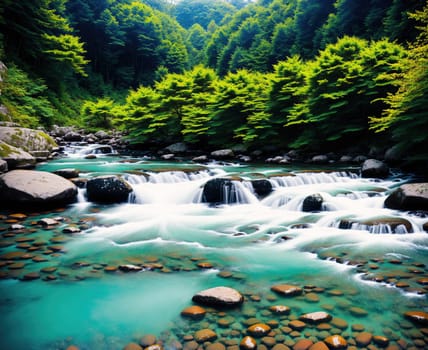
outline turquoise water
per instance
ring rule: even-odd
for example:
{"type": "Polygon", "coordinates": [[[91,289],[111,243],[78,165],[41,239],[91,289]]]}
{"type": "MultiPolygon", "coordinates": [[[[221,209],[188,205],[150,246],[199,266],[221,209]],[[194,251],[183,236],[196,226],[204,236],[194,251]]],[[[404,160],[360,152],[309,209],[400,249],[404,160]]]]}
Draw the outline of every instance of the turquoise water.
{"type": "MultiPolygon", "coordinates": [[[[63,168],[79,168],[83,177],[105,174],[122,174],[132,185],[135,191],[127,204],[102,206],[87,202],[81,190],[78,203],[53,213],[28,213],[29,217],[19,222],[25,226],[24,232],[14,234],[3,221],[3,244],[0,255],[16,251],[26,252],[27,246],[17,246],[24,242],[40,248],[29,253],[47,260],[39,262],[24,258],[3,263],[0,270],[4,279],[0,281],[2,326],[2,348],[27,349],[65,349],[71,343],[82,349],[119,349],[146,334],[153,333],[167,344],[201,328],[213,328],[225,339],[240,341],[245,332],[245,321],[254,316],[265,323],[276,317],[267,311],[271,305],[284,304],[291,307],[291,315],[276,319],[283,325],[304,313],[325,310],[335,317],[345,319],[349,326],[341,332],[352,339],[351,325],[361,324],[373,334],[389,336],[391,343],[404,338],[411,347],[415,339],[424,339],[411,332],[419,328],[402,317],[405,310],[428,310],[424,286],[416,281],[427,276],[428,250],[428,235],[421,227],[428,219],[413,214],[383,209],[383,201],[391,189],[408,180],[408,176],[399,174],[383,181],[364,179],[346,169],[319,169],[229,164],[200,165],[182,162],[170,163],[116,156],[86,160],[74,157],[39,165],[38,170],[52,171],[63,168]],[[246,300],[240,309],[226,311],[226,316],[232,319],[227,329],[216,324],[224,315],[212,309],[202,322],[180,318],[180,311],[192,304],[192,296],[203,289],[221,285],[231,286],[245,295],[246,300]],[[202,187],[210,178],[238,175],[244,181],[237,183],[241,203],[212,207],[200,202],[202,187]],[[370,228],[360,223],[381,218],[406,219],[413,233],[388,233],[391,228],[386,224],[370,228]],[[270,291],[271,286],[280,283],[308,286],[304,296],[284,298],[270,291]],[[263,200],[257,199],[247,180],[268,177],[274,186],[274,192],[263,200]],[[324,210],[318,213],[305,213],[300,210],[305,196],[319,192],[324,197],[324,210]],[[40,217],[64,217],[58,226],[46,229],[35,224],[40,217]],[[105,271],[107,266],[114,269],[123,264],[143,265],[143,271],[131,273],[105,271]],[[18,280],[28,272],[39,272],[41,279],[25,282],[18,280]],[[72,235],[61,233],[67,225],[79,226],[83,231],[72,235]],[[356,222],[351,229],[340,229],[340,221],[346,219],[356,222]],[[16,262],[24,262],[24,267],[10,268],[16,262]],[[58,251],[48,251],[52,245],[61,245],[58,251]],[[362,314],[354,311],[353,306],[364,309],[362,314]],[[406,282],[409,286],[397,287],[397,282],[406,282]],[[210,268],[202,268],[200,263],[210,263],[210,268]],[[382,283],[372,280],[382,275],[382,283]]],[[[314,338],[324,336],[314,327],[307,327],[305,336],[314,338]]]]}

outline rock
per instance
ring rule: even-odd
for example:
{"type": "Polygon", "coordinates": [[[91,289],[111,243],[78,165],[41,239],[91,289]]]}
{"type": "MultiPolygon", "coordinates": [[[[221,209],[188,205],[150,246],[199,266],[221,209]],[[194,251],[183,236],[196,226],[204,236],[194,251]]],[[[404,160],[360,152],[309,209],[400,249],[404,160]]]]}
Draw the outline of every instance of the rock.
{"type": "Polygon", "coordinates": [[[187,144],[179,142],[181,143],[175,143],[165,147],[165,150],[171,153],[186,153],[188,150],[187,144]]]}
{"type": "Polygon", "coordinates": [[[125,264],[123,265],[119,265],[119,270],[125,272],[135,272],[142,271],[143,268],[141,266],[130,264],[125,264]]]}
{"type": "Polygon", "coordinates": [[[234,153],[232,149],[223,149],[219,150],[216,150],[212,152],[211,151],[211,156],[216,159],[229,159],[234,157],[234,153]]]}
{"type": "Polygon", "coordinates": [[[235,186],[230,179],[219,178],[215,178],[208,181],[203,187],[202,202],[212,204],[225,204],[236,203],[237,199],[236,190],[235,186]]]}
{"type": "Polygon", "coordinates": [[[387,337],[383,336],[382,336],[376,335],[378,336],[373,336],[373,341],[378,347],[382,347],[383,348],[388,346],[389,344],[389,339],[387,337]]]}
{"type": "Polygon", "coordinates": [[[75,234],[81,232],[81,229],[75,226],[69,226],[65,227],[62,231],[64,233],[71,234],[75,234]]]}
{"type": "Polygon", "coordinates": [[[318,212],[322,210],[323,198],[320,194],[312,194],[314,195],[307,196],[304,200],[302,206],[302,211],[307,212],[318,212]]]}
{"type": "Polygon", "coordinates": [[[94,136],[98,139],[101,140],[110,138],[110,135],[106,132],[102,130],[100,130],[96,132],[94,136]]]}
{"type": "Polygon", "coordinates": [[[75,201],[77,194],[77,188],[72,182],[54,174],[46,172],[26,170],[14,170],[0,176],[0,202],[7,203],[11,203],[19,205],[42,205],[46,206],[67,204],[75,201]]]}
{"type": "Polygon", "coordinates": [[[401,186],[392,192],[386,199],[384,204],[386,208],[402,210],[423,210],[428,211],[428,183],[414,183],[412,184],[406,184],[401,186]]]}
{"type": "Polygon", "coordinates": [[[341,318],[336,317],[331,320],[331,324],[335,327],[339,329],[343,330],[349,327],[347,321],[341,318]]]}
{"type": "Polygon", "coordinates": [[[349,310],[350,313],[355,316],[359,317],[363,317],[368,315],[368,313],[365,309],[358,307],[351,307],[349,310]]]}
{"type": "Polygon", "coordinates": [[[324,339],[324,341],[327,345],[330,350],[336,350],[346,349],[348,345],[347,342],[342,336],[338,335],[331,335],[324,339]]]}
{"type": "Polygon", "coordinates": [[[2,159],[0,159],[0,173],[4,173],[8,171],[8,165],[6,161],[2,159]]]}
{"type": "Polygon", "coordinates": [[[169,154],[165,154],[161,156],[161,159],[166,160],[173,160],[175,158],[175,154],[171,153],[169,154]]]}
{"type": "Polygon", "coordinates": [[[190,306],[181,311],[181,315],[184,317],[186,317],[194,319],[201,319],[205,316],[206,312],[207,311],[203,308],[199,306],[190,306]]]}
{"type": "Polygon", "coordinates": [[[299,319],[307,323],[316,324],[325,322],[329,322],[332,318],[332,316],[331,315],[327,313],[322,311],[317,311],[319,312],[314,312],[305,314],[299,317],[299,319]]]}
{"type": "Polygon", "coordinates": [[[274,313],[288,315],[290,312],[290,307],[282,305],[274,305],[269,308],[270,311],[274,313]]]}
{"type": "Polygon", "coordinates": [[[36,152],[47,152],[48,155],[53,149],[58,147],[54,139],[41,130],[36,130],[27,128],[15,127],[0,127],[0,140],[1,140],[11,146],[16,147],[25,151],[36,157],[39,154],[36,152]]]}
{"type": "Polygon", "coordinates": [[[203,304],[217,306],[226,307],[230,307],[237,306],[242,304],[244,300],[243,296],[236,290],[228,287],[219,286],[221,287],[216,287],[202,291],[193,296],[192,301],[203,304]]]}
{"type": "Polygon", "coordinates": [[[257,323],[247,328],[247,332],[251,334],[252,336],[257,337],[261,337],[266,335],[270,332],[271,328],[271,327],[266,324],[261,323],[257,323]]]}
{"type": "Polygon", "coordinates": [[[384,162],[374,159],[369,159],[365,160],[361,168],[361,176],[364,178],[386,178],[389,174],[389,168],[384,162]]]}
{"type": "Polygon", "coordinates": [[[203,343],[207,341],[215,340],[217,338],[217,334],[213,331],[210,329],[204,329],[197,331],[194,336],[194,339],[199,343],[203,343]]]}
{"type": "Polygon", "coordinates": [[[428,325],[428,313],[423,311],[407,311],[409,312],[405,312],[404,316],[408,319],[416,323],[424,325],[428,325]]]}
{"type": "Polygon", "coordinates": [[[280,285],[275,285],[271,287],[271,290],[275,292],[284,296],[294,296],[301,295],[303,291],[303,289],[297,286],[290,285],[286,284],[278,284],[280,285]]]}
{"type": "Polygon", "coordinates": [[[395,163],[401,161],[403,158],[403,153],[398,146],[394,146],[385,151],[384,159],[388,162],[395,163]]]}
{"type": "Polygon", "coordinates": [[[222,343],[218,342],[210,344],[204,349],[209,350],[226,350],[225,344],[224,346],[222,343]]]}
{"type": "Polygon", "coordinates": [[[19,148],[10,145],[0,140],[0,157],[7,163],[7,167],[9,170],[14,169],[23,169],[30,168],[34,167],[36,163],[36,159],[32,155],[25,151],[19,148]]]}
{"type": "Polygon", "coordinates": [[[240,345],[240,349],[245,350],[253,350],[257,348],[257,344],[256,340],[252,337],[250,336],[246,336],[241,340],[240,345]]]}
{"type": "Polygon", "coordinates": [[[59,224],[59,222],[53,219],[49,218],[43,218],[36,222],[40,225],[47,226],[54,226],[59,224]]]}
{"type": "Polygon", "coordinates": [[[154,345],[156,342],[156,336],[152,334],[149,334],[145,335],[141,338],[140,343],[141,346],[146,347],[154,345]]]}
{"type": "Polygon", "coordinates": [[[297,343],[293,346],[293,350],[308,350],[313,344],[313,342],[311,340],[307,339],[301,339],[296,342],[297,343]]]}
{"type": "Polygon", "coordinates": [[[29,281],[33,280],[38,279],[40,278],[40,274],[36,272],[33,272],[25,274],[22,278],[23,281],[29,281]]]}
{"type": "Polygon", "coordinates": [[[65,169],[61,169],[54,171],[54,174],[58,175],[67,179],[70,179],[79,177],[79,171],[75,169],[69,168],[65,169]]]}
{"type": "Polygon", "coordinates": [[[65,349],[68,350],[78,350],[80,349],[76,346],[74,345],[70,345],[65,349]]]}
{"type": "Polygon", "coordinates": [[[398,217],[379,217],[371,219],[364,219],[360,220],[356,219],[342,219],[339,224],[339,229],[345,229],[366,230],[370,232],[377,233],[412,233],[413,229],[412,224],[407,219],[398,217]]]}
{"type": "Polygon", "coordinates": [[[272,349],[273,350],[290,350],[290,349],[287,345],[279,343],[280,344],[276,344],[272,349]]]}
{"type": "Polygon", "coordinates": [[[117,176],[101,176],[93,178],[87,181],[87,196],[88,200],[101,203],[118,203],[127,201],[129,193],[132,192],[132,188],[126,181],[121,178],[117,176]]]}
{"type": "Polygon", "coordinates": [[[193,158],[192,159],[193,162],[197,162],[204,163],[208,161],[208,157],[205,155],[200,155],[202,156],[198,156],[193,158]]]}
{"type": "Polygon", "coordinates": [[[365,347],[371,343],[373,336],[371,333],[367,332],[362,332],[358,334],[357,335],[355,338],[356,342],[359,347],[365,347]]]}
{"type": "Polygon", "coordinates": [[[83,137],[80,133],[73,131],[68,131],[63,137],[64,141],[74,142],[78,141],[82,141],[83,137]]]}
{"type": "Polygon", "coordinates": [[[128,343],[123,349],[124,350],[143,350],[143,348],[139,345],[136,343],[130,342],[132,343],[128,343]]]}
{"type": "Polygon", "coordinates": [[[328,350],[328,346],[322,341],[318,341],[320,342],[317,342],[309,347],[309,350],[328,350]]]}
{"type": "Polygon", "coordinates": [[[311,162],[318,164],[325,164],[329,162],[329,159],[327,155],[317,155],[313,157],[312,156],[311,162]]]}
{"type": "Polygon", "coordinates": [[[339,162],[344,163],[351,163],[353,159],[353,157],[348,155],[342,155],[344,156],[340,157],[339,162]]]}
{"type": "Polygon", "coordinates": [[[302,330],[306,327],[306,323],[303,322],[299,320],[293,320],[289,322],[288,326],[292,329],[297,331],[301,331],[302,330]]]}
{"type": "Polygon", "coordinates": [[[273,189],[272,185],[270,181],[266,179],[259,179],[257,180],[253,180],[251,181],[254,191],[257,195],[259,198],[263,198],[270,194],[273,190],[273,189]]]}

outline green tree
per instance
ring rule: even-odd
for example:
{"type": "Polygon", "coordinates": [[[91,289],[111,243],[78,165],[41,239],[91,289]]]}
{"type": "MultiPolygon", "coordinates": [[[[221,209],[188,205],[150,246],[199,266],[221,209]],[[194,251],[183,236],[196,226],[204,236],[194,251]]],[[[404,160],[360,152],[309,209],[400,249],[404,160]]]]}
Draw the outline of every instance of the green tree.
{"type": "Polygon", "coordinates": [[[114,109],[114,101],[108,98],[102,98],[94,102],[90,101],[86,101],[83,105],[81,110],[81,114],[85,123],[89,128],[96,129],[102,128],[103,129],[108,129],[112,127],[112,122],[115,116],[114,109]]]}

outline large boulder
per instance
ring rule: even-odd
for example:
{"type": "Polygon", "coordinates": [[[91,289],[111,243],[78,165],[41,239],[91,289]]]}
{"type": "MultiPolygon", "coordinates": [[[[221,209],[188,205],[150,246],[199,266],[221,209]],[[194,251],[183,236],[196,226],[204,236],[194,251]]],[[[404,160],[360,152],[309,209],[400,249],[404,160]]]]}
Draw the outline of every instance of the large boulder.
{"type": "Polygon", "coordinates": [[[25,128],[15,127],[0,127],[0,140],[10,145],[21,149],[31,154],[36,157],[43,154],[44,155],[49,154],[57,145],[54,139],[41,130],[37,130],[25,128]]]}
{"type": "Polygon", "coordinates": [[[15,147],[4,142],[0,140],[0,158],[7,162],[8,169],[25,169],[34,167],[36,163],[36,158],[27,152],[22,149],[15,147]]]}
{"type": "Polygon", "coordinates": [[[203,187],[202,202],[213,204],[225,204],[236,203],[236,189],[232,181],[233,180],[222,178],[216,178],[208,181],[203,187]]]}
{"type": "Polygon", "coordinates": [[[386,178],[389,174],[389,168],[384,162],[374,159],[369,159],[365,160],[361,168],[361,176],[364,178],[386,178]]]}
{"type": "Polygon", "coordinates": [[[261,198],[265,197],[270,194],[273,190],[272,184],[269,180],[265,179],[256,179],[258,180],[253,180],[251,181],[254,191],[257,195],[257,196],[261,198]]]}
{"type": "Polygon", "coordinates": [[[27,170],[13,170],[1,176],[0,177],[0,203],[9,203],[19,205],[41,205],[45,206],[60,205],[70,203],[76,200],[77,192],[77,187],[71,182],[57,175],[47,172],[27,170]]]}
{"type": "Polygon", "coordinates": [[[208,305],[224,307],[229,307],[238,306],[242,304],[244,300],[243,296],[236,290],[228,287],[220,286],[201,291],[193,296],[192,301],[203,304],[208,305]]]}
{"type": "Polygon", "coordinates": [[[165,148],[165,150],[171,153],[184,153],[188,151],[188,148],[186,144],[181,142],[179,143],[175,143],[170,145],[165,148]]]}
{"type": "Polygon", "coordinates": [[[8,165],[6,161],[2,159],[0,159],[0,173],[4,173],[8,171],[8,165]]]}
{"type": "Polygon", "coordinates": [[[428,211],[428,183],[415,183],[411,184],[406,184],[401,186],[392,192],[386,199],[384,205],[388,208],[392,209],[407,210],[424,210],[428,211]]]}
{"type": "Polygon", "coordinates": [[[129,193],[132,192],[132,188],[126,181],[119,177],[114,175],[108,175],[106,176],[101,176],[93,178],[87,181],[86,187],[87,189],[87,196],[88,200],[101,203],[118,203],[127,201],[129,193]]]}
{"type": "Polygon", "coordinates": [[[316,194],[310,195],[305,198],[302,205],[302,211],[307,212],[317,212],[322,210],[323,198],[320,194],[316,194]]]}

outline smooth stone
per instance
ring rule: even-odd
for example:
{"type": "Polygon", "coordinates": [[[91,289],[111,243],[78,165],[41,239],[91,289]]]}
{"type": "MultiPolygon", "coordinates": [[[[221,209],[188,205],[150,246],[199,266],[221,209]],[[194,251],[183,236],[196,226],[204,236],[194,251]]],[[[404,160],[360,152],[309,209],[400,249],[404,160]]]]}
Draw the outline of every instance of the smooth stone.
{"type": "Polygon", "coordinates": [[[18,263],[15,263],[8,265],[8,269],[12,270],[16,270],[21,269],[25,267],[25,263],[20,262],[16,262],[18,263]]]}
{"type": "Polygon", "coordinates": [[[322,341],[319,341],[310,346],[309,350],[329,350],[328,346],[322,341]]]}
{"type": "Polygon", "coordinates": [[[277,344],[271,348],[273,349],[271,350],[290,350],[290,349],[287,345],[283,344],[277,344]]]}
{"type": "Polygon", "coordinates": [[[27,170],[14,170],[0,176],[0,185],[1,201],[27,205],[43,205],[64,204],[74,202],[77,197],[77,187],[71,182],[59,176],[48,172],[27,170]]]}
{"type": "Polygon", "coordinates": [[[290,313],[290,307],[282,305],[275,305],[273,306],[272,306],[268,309],[273,313],[287,315],[290,313]]]}
{"type": "Polygon", "coordinates": [[[251,334],[252,336],[257,337],[261,337],[268,334],[271,330],[271,327],[266,324],[262,323],[257,323],[247,328],[247,332],[251,334]]]}
{"type": "Polygon", "coordinates": [[[139,345],[136,343],[131,342],[133,343],[129,343],[122,349],[125,350],[143,350],[143,348],[139,345]]]}
{"type": "Polygon", "coordinates": [[[14,214],[10,214],[9,213],[8,218],[12,219],[23,220],[27,218],[27,215],[26,215],[22,213],[12,213],[14,214]]]}
{"type": "Polygon", "coordinates": [[[332,335],[324,339],[325,344],[326,343],[330,350],[337,350],[346,349],[348,345],[347,342],[342,336],[338,335],[332,335]]]}
{"type": "Polygon", "coordinates": [[[244,300],[243,296],[236,290],[228,287],[221,286],[208,289],[200,292],[193,296],[192,301],[203,304],[217,306],[223,306],[228,307],[237,306],[242,304],[244,300]]]}
{"type": "Polygon", "coordinates": [[[423,277],[425,278],[421,278],[416,281],[418,284],[424,285],[428,285],[428,277],[423,277]]]}
{"type": "Polygon", "coordinates": [[[71,168],[66,168],[62,169],[59,169],[53,172],[55,174],[59,176],[63,177],[67,179],[70,179],[79,177],[79,172],[77,169],[71,168]]]}
{"type": "Polygon", "coordinates": [[[201,319],[205,316],[206,312],[207,311],[203,308],[199,306],[190,306],[181,311],[181,315],[185,317],[188,317],[194,319],[201,319]]]}
{"type": "Polygon", "coordinates": [[[306,323],[303,322],[299,320],[293,320],[288,323],[288,326],[294,330],[295,330],[299,331],[304,329],[306,327],[306,323]]]}
{"type": "Polygon", "coordinates": [[[428,325],[428,313],[423,311],[407,311],[409,312],[405,312],[404,315],[406,318],[419,324],[426,325],[428,325]]]}
{"type": "Polygon", "coordinates": [[[140,345],[144,347],[150,346],[155,344],[156,342],[156,336],[152,334],[146,334],[148,335],[144,335],[140,340],[140,345]]]}
{"type": "Polygon", "coordinates": [[[239,345],[241,350],[253,350],[257,348],[257,343],[255,339],[253,337],[249,336],[245,336],[241,341],[239,345]]]}
{"type": "Polygon", "coordinates": [[[262,338],[261,341],[263,344],[270,348],[276,344],[276,339],[273,337],[266,336],[262,338]]]}
{"type": "Polygon", "coordinates": [[[123,179],[121,177],[113,175],[108,175],[104,176],[100,176],[89,179],[86,186],[87,190],[87,197],[89,201],[97,202],[102,203],[115,203],[126,202],[128,198],[129,193],[133,191],[132,187],[123,179]]]}
{"type": "Polygon", "coordinates": [[[297,286],[290,285],[286,284],[278,284],[280,285],[275,285],[271,287],[271,290],[281,295],[286,296],[294,296],[301,295],[303,291],[303,289],[297,286]]]}
{"type": "Polygon", "coordinates": [[[361,347],[364,347],[370,344],[372,340],[373,336],[371,333],[367,332],[362,332],[358,334],[357,335],[355,338],[357,345],[361,347]]]}
{"type": "Polygon", "coordinates": [[[389,339],[387,337],[383,336],[375,335],[377,336],[373,336],[373,342],[379,347],[387,347],[389,344],[389,339]]]}
{"type": "Polygon", "coordinates": [[[36,222],[40,225],[47,226],[54,226],[59,224],[59,222],[53,219],[49,218],[43,218],[36,222]]]}
{"type": "Polygon", "coordinates": [[[361,176],[364,178],[386,178],[389,174],[389,168],[384,162],[374,159],[369,159],[365,160],[361,168],[361,176]]]}
{"type": "Polygon", "coordinates": [[[213,330],[209,329],[202,329],[194,333],[194,338],[198,343],[202,343],[208,341],[215,340],[217,337],[217,335],[213,330]]]}
{"type": "Polygon", "coordinates": [[[392,209],[405,210],[428,210],[428,183],[413,183],[411,184],[406,184],[402,185],[391,193],[386,199],[384,203],[385,207],[392,209]]]}
{"type": "Polygon", "coordinates": [[[348,323],[343,319],[335,317],[335,318],[332,319],[330,323],[335,327],[344,330],[342,329],[346,329],[348,327],[348,323]]]}
{"type": "Polygon", "coordinates": [[[135,265],[131,264],[125,264],[123,265],[119,265],[118,269],[123,272],[135,272],[142,271],[142,267],[140,266],[135,265]]]}
{"type": "Polygon", "coordinates": [[[20,251],[13,251],[11,252],[10,252],[3,254],[0,256],[0,260],[17,260],[21,258],[21,257],[25,255],[25,253],[20,251]]]}
{"type": "Polygon", "coordinates": [[[215,342],[215,343],[210,344],[204,349],[209,350],[226,350],[225,344],[224,346],[223,344],[219,342],[215,342]]]}
{"type": "Polygon", "coordinates": [[[365,330],[365,326],[361,324],[353,324],[351,328],[352,330],[357,332],[361,332],[365,330]]]}
{"type": "Polygon", "coordinates": [[[105,268],[104,266],[104,271],[107,272],[115,272],[119,269],[118,268],[117,266],[106,266],[105,268]]]}
{"type": "Polygon", "coordinates": [[[351,307],[349,310],[350,313],[355,316],[359,317],[363,317],[368,315],[368,312],[365,310],[359,307],[351,307]]]}
{"type": "Polygon", "coordinates": [[[22,278],[23,281],[29,281],[37,279],[41,278],[40,277],[39,273],[35,272],[33,272],[25,274],[22,278]]]}
{"type": "Polygon", "coordinates": [[[305,300],[312,303],[316,303],[320,301],[320,300],[319,296],[315,293],[311,293],[313,292],[305,294],[305,300]]]}
{"type": "Polygon", "coordinates": [[[293,346],[293,350],[308,350],[313,344],[313,342],[311,340],[307,339],[299,339],[296,344],[293,346]]]}
{"type": "Polygon", "coordinates": [[[81,231],[81,229],[76,226],[69,226],[65,227],[62,231],[64,233],[71,234],[80,233],[81,231]]]}
{"type": "Polygon", "coordinates": [[[327,313],[322,311],[317,311],[319,312],[314,312],[305,314],[299,317],[300,320],[305,322],[308,323],[315,324],[324,322],[328,322],[332,319],[331,315],[327,313]]]}

